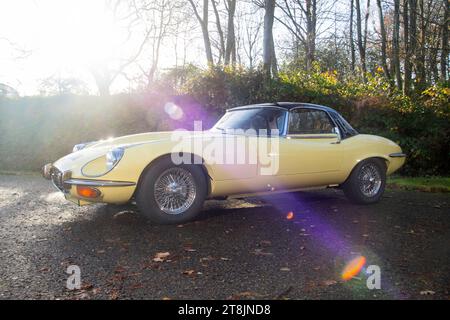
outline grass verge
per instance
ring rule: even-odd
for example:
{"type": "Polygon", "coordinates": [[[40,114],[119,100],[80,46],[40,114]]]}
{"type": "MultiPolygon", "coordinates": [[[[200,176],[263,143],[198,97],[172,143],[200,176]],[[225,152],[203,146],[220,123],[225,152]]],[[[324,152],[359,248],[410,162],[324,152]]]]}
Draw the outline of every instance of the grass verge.
{"type": "Polygon", "coordinates": [[[426,192],[450,192],[450,177],[402,177],[398,176],[388,178],[387,187],[392,189],[415,190],[426,192]]]}

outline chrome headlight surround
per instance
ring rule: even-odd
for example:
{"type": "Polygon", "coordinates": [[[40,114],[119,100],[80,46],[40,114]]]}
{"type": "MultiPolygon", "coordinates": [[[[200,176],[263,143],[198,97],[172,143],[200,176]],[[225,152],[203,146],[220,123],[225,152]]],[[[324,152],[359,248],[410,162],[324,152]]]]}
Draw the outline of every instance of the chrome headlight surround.
{"type": "Polygon", "coordinates": [[[113,169],[118,163],[122,158],[125,150],[123,147],[117,147],[113,149],[112,149],[106,153],[106,166],[108,170],[109,171],[113,169]]]}

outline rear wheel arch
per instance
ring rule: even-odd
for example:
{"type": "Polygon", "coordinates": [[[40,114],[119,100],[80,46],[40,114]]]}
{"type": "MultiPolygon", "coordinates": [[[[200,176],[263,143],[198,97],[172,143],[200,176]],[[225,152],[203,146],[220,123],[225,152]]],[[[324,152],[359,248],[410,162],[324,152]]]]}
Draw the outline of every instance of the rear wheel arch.
{"type": "Polygon", "coordinates": [[[345,182],[340,185],[348,199],[357,204],[369,204],[377,202],[382,196],[384,192],[386,184],[387,168],[388,164],[386,159],[382,157],[369,157],[358,162],[352,170],[345,182]],[[363,178],[361,178],[361,170],[365,170],[363,178]],[[369,173],[369,177],[365,176],[369,173]],[[371,169],[366,169],[371,167],[371,169]]]}
{"type": "Polygon", "coordinates": [[[355,171],[357,167],[361,162],[366,161],[371,159],[375,159],[381,162],[384,166],[387,171],[389,164],[389,160],[386,158],[379,156],[371,156],[373,157],[368,157],[361,160],[355,163],[347,176],[345,180],[341,185],[344,185],[348,180],[351,176],[354,171],[355,171]]]}

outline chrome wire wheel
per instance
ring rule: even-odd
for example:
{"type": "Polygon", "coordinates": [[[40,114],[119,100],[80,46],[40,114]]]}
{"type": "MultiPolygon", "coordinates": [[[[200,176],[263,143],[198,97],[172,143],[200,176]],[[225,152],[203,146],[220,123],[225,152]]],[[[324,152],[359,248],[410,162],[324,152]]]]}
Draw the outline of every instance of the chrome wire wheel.
{"type": "Polygon", "coordinates": [[[156,180],[154,187],[154,198],[160,210],[166,213],[175,215],[183,213],[191,207],[196,197],[197,190],[193,175],[186,169],[179,167],[172,167],[162,172],[156,180]]]}
{"type": "Polygon", "coordinates": [[[363,165],[359,173],[358,178],[360,191],[362,192],[364,196],[373,197],[377,195],[381,188],[382,182],[381,175],[378,168],[375,164],[371,163],[366,163],[368,164],[363,165]]]}

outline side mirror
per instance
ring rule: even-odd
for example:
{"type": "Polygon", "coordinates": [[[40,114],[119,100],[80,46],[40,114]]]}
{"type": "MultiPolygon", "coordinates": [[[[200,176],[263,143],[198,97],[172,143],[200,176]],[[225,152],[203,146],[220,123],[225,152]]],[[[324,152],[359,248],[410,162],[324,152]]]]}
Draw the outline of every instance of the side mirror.
{"type": "Polygon", "coordinates": [[[338,127],[334,127],[333,130],[333,131],[336,135],[337,137],[337,141],[334,143],[338,144],[340,143],[342,138],[341,139],[341,134],[339,129],[338,127]]]}

